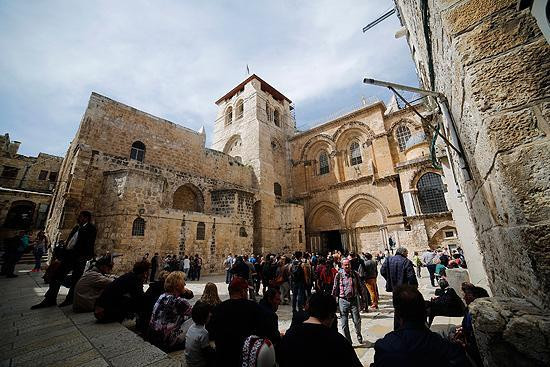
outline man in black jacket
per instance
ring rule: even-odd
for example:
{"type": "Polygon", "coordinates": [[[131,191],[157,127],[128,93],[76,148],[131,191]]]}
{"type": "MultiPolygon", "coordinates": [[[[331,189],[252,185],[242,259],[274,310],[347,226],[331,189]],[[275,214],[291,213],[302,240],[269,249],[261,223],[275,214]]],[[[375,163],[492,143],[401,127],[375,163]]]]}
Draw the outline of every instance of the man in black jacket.
{"type": "Polygon", "coordinates": [[[425,323],[426,319],[425,303],[421,293],[413,285],[403,285],[394,287],[393,296],[393,303],[395,311],[395,316],[398,321],[398,328],[375,342],[374,366],[378,367],[393,366],[425,366],[433,364],[440,366],[469,366],[464,351],[457,345],[445,339],[438,334],[429,330],[425,323]]]}
{"type": "Polygon", "coordinates": [[[62,307],[72,304],[75,285],[82,275],[87,261],[93,258],[96,235],[96,227],[90,223],[91,219],[91,213],[87,211],[82,211],[77,218],[77,224],[71,232],[67,240],[60,266],[50,281],[49,288],[45,295],[45,299],[38,304],[31,307],[31,309],[35,309],[53,306],[57,304],[57,296],[62,282],[66,275],[72,271],[71,284],[69,291],[66,298],[59,306],[62,307]]]}

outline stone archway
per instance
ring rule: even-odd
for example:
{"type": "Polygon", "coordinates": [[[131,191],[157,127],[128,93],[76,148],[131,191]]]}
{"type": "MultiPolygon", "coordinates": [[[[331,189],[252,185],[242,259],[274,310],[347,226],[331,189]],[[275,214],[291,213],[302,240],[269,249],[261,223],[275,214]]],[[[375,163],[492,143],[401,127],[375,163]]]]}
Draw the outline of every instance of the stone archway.
{"type": "Polygon", "coordinates": [[[195,212],[204,212],[204,200],[202,194],[199,189],[195,186],[191,184],[184,184],[177,189],[174,193],[172,199],[172,208],[179,210],[195,212]]]}
{"type": "Polygon", "coordinates": [[[307,234],[308,242],[306,248],[311,251],[320,252],[324,252],[345,249],[347,244],[346,238],[343,231],[344,223],[341,212],[337,206],[329,202],[323,202],[316,205],[310,212],[307,223],[307,234]]]}
{"type": "Polygon", "coordinates": [[[349,231],[349,235],[351,247],[356,251],[361,252],[377,252],[385,249],[385,226],[387,210],[375,198],[365,194],[352,197],[344,206],[345,220],[345,224],[349,231]]]}

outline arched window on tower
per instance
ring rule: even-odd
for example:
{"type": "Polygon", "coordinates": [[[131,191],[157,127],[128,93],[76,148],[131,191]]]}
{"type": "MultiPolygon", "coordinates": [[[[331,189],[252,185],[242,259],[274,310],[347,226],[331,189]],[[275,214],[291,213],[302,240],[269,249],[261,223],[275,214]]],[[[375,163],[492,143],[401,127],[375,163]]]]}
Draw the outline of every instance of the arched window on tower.
{"type": "Polygon", "coordinates": [[[273,121],[273,110],[269,105],[267,101],[266,104],[266,115],[268,123],[273,121]]]}
{"type": "Polygon", "coordinates": [[[407,141],[408,141],[411,136],[411,133],[408,127],[402,124],[397,127],[396,132],[396,136],[399,148],[399,149],[402,153],[405,150],[407,141]]]}
{"type": "Polygon", "coordinates": [[[326,152],[323,151],[319,156],[319,175],[321,175],[328,174],[330,170],[329,165],[328,157],[326,152]]]}
{"type": "Polygon", "coordinates": [[[282,189],[281,185],[277,182],[275,182],[274,185],[274,192],[275,196],[280,197],[282,196],[282,189]]]}
{"type": "Polygon", "coordinates": [[[239,119],[243,117],[244,113],[244,107],[243,100],[239,100],[237,103],[236,108],[236,119],[239,119]]]}
{"type": "Polygon", "coordinates": [[[133,221],[132,230],[132,236],[144,236],[145,226],[145,222],[143,218],[138,217],[133,221]]]}
{"type": "Polygon", "coordinates": [[[229,106],[226,111],[225,116],[225,125],[227,126],[231,124],[233,119],[233,110],[231,106],[229,106]]]}
{"type": "Polygon", "coordinates": [[[203,222],[199,222],[197,223],[196,240],[204,240],[205,238],[205,223],[203,222]]]}
{"type": "Polygon", "coordinates": [[[429,172],[421,177],[417,184],[418,198],[422,214],[439,213],[448,211],[444,194],[444,188],[441,176],[435,173],[429,172]]]}
{"type": "Polygon", "coordinates": [[[140,141],[135,141],[132,145],[131,150],[130,159],[140,161],[138,162],[142,162],[144,161],[145,151],[145,144],[140,141]]]}
{"type": "Polygon", "coordinates": [[[278,109],[275,109],[274,112],[274,124],[279,127],[280,127],[280,114],[278,109]]]}
{"type": "Polygon", "coordinates": [[[351,166],[357,165],[362,163],[362,158],[360,148],[360,146],[358,142],[355,141],[351,143],[350,148],[350,162],[351,166]]]}

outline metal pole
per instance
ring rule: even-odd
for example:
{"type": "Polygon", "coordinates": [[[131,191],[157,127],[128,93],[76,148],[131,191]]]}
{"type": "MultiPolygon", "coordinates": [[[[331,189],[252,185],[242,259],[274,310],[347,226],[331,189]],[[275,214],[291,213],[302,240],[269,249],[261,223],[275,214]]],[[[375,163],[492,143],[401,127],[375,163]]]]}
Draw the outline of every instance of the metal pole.
{"type": "Polygon", "coordinates": [[[368,84],[384,87],[398,89],[420,94],[422,95],[436,97],[443,96],[441,93],[404,85],[399,84],[390,82],[382,81],[374,79],[368,78],[364,78],[363,83],[368,84]]]}
{"type": "Polygon", "coordinates": [[[462,156],[462,152],[456,147],[442,134],[425,119],[412,105],[391,86],[386,86],[395,93],[406,105],[406,106],[411,108],[415,113],[415,114],[419,116],[422,121],[438,135],[442,138],[446,144],[450,147],[460,156],[462,156]]]}

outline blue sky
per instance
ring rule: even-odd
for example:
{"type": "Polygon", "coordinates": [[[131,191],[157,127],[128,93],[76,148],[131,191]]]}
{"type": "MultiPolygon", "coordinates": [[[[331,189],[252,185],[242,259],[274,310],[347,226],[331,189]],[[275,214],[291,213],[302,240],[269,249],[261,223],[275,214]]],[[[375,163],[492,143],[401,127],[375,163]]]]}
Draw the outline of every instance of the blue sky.
{"type": "Polygon", "coordinates": [[[208,145],[211,141],[216,109],[214,102],[246,77],[246,66],[295,102],[298,127],[304,128],[323,120],[333,113],[359,104],[362,96],[376,96],[387,101],[390,95],[385,89],[363,85],[362,79],[367,76],[414,85],[419,84],[405,39],[394,39],[394,33],[401,26],[395,15],[364,34],[361,28],[393,5],[392,0],[322,1],[171,1],[167,0],[67,1],[0,0],[0,133],[9,133],[11,138],[22,142],[20,153],[35,156],[39,151],[63,156],[76,131],[92,91],[195,130],[205,125],[208,145]]]}

